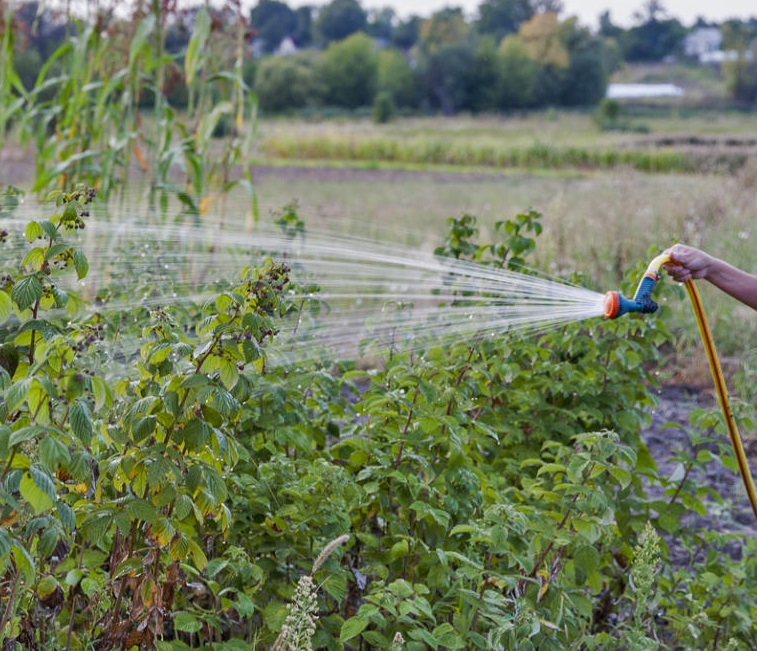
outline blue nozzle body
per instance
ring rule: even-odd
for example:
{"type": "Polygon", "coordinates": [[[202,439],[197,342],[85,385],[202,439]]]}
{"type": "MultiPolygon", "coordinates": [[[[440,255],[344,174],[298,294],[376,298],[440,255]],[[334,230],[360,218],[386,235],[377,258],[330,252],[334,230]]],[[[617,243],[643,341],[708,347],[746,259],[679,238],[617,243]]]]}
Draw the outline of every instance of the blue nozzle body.
{"type": "Polygon", "coordinates": [[[604,317],[613,319],[631,312],[637,312],[646,314],[653,313],[659,308],[658,304],[652,300],[651,295],[659,278],[659,274],[656,269],[649,268],[642,279],[637,289],[633,299],[629,299],[623,296],[620,292],[614,291],[608,292],[605,296],[605,308],[604,317]]]}
{"type": "Polygon", "coordinates": [[[640,305],[640,313],[654,313],[658,308],[658,304],[653,301],[651,297],[652,292],[656,284],[659,279],[659,275],[655,272],[647,272],[640,282],[633,300],[634,303],[640,305]]]}
{"type": "Polygon", "coordinates": [[[614,318],[630,312],[653,313],[658,309],[658,304],[652,300],[651,295],[660,277],[660,270],[663,265],[670,262],[670,256],[664,252],[651,261],[640,283],[632,300],[626,298],[616,291],[607,292],[605,296],[605,318],[614,318]]]}

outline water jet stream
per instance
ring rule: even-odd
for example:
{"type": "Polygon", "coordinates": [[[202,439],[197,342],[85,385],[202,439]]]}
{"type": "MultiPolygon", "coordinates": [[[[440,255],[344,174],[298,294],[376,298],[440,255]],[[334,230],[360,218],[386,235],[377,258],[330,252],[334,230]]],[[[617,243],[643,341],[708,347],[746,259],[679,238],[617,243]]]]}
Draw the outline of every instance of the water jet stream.
{"type": "MultiPolygon", "coordinates": [[[[75,288],[89,299],[88,311],[128,313],[136,309],[201,303],[232,284],[245,266],[257,267],[267,258],[289,263],[292,279],[303,291],[286,294],[297,316],[283,325],[271,351],[287,352],[274,359],[304,362],[330,351],[333,358],[354,359],[359,341],[370,340],[373,355],[394,347],[416,349],[508,333],[524,335],[603,315],[604,295],[533,271],[515,272],[451,258],[442,258],[418,250],[373,240],[310,230],[302,237],[289,237],[276,225],[256,224],[254,232],[213,230],[202,226],[179,224],[154,225],[122,219],[118,221],[90,220],[85,230],[68,238],[84,249],[91,267],[86,278],[75,288]]],[[[11,235],[4,244],[6,258],[22,259],[29,246],[22,234],[26,219],[2,222],[11,235]]],[[[137,351],[142,342],[135,341],[132,348],[137,351]]]]}

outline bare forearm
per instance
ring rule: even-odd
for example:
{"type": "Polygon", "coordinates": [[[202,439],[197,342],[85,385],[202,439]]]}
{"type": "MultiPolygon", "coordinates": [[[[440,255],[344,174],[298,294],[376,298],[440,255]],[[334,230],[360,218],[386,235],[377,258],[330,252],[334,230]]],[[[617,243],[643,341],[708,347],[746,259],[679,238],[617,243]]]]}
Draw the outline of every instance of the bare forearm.
{"type": "Polygon", "coordinates": [[[704,277],[708,281],[726,293],[757,311],[757,276],[745,272],[719,259],[713,259],[704,277]]]}

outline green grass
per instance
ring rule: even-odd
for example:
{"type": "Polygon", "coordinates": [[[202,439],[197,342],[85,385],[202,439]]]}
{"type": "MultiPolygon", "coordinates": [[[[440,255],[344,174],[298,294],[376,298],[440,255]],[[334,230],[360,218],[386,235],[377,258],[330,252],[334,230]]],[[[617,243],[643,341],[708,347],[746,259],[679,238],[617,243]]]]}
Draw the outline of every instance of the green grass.
{"type": "MultiPolygon", "coordinates": [[[[300,120],[260,119],[259,134],[261,145],[286,139],[322,139],[327,138],[360,140],[375,139],[413,143],[443,141],[451,147],[465,145],[472,148],[489,147],[504,149],[529,146],[536,142],[544,142],[555,146],[585,148],[606,148],[630,145],[638,140],[638,135],[618,133],[602,133],[595,127],[591,112],[562,112],[549,111],[515,114],[508,116],[458,116],[454,118],[403,118],[387,124],[377,125],[369,120],[304,121],[300,120]]],[[[652,133],[675,134],[754,136],[755,114],[736,112],[688,112],[685,119],[680,118],[680,109],[668,103],[667,110],[661,117],[652,117],[647,121],[652,133]]]]}
{"type": "Polygon", "coordinates": [[[749,153],[742,148],[690,147],[685,143],[693,137],[744,139],[752,138],[754,118],[747,114],[736,113],[718,114],[717,118],[704,114],[683,119],[672,108],[656,116],[645,117],[642,125],[648,134],[599,130],[589,113],[535,113],[507,118],[503,117],[403,119],[387,125],[377,125],[365,120],[349,121],[308,122],[286,120],[262,121],[260,125],[259,154],[262,161],[337,161],[349,164],[374,164],[391,163],[409,167],[451,165],[468,171],[488,168],[549,169],[608,169],[627,167],[646,172],[685,172],[736,169],[743,165],[749,153]],[[662,138],[684,141],[682,145],[662,145],[662,138]]]}

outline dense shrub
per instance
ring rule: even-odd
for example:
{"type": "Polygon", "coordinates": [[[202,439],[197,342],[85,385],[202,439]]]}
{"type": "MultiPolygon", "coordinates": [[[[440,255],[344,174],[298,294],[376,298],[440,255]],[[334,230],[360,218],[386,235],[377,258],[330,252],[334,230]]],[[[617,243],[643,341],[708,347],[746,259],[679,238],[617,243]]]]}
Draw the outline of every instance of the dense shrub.
{"type": "Polygon", "coordinates": [[[397,109],[392,96],[386,92],[382,92],[377,95],[374,101],[373,110],[373,120],[378,124],[383,124],[391,121],[396,115],[397,109]]]}
{"type": "Polygon", "coordinates": [[[254,87],[261,109],[268,112],[281,113],[319,104],[325,91],[316,76],[314,66],[308,56],[292,56],[290,57],[269,57],[262,60],[257,67],[254,87]]]}
{"type": "MultiPolygon", "coordinates": [[[[86,224],[90,190],[60,195],[54,215],[28,224],[24,235],[30,246],[21,266],[8,266],[0,298],[4,330],[0,440],[0,592],[4,605],[0,625],[5,648],[238,648],[251,644],[312,640],[316,648],[471,648],[494,649],[647,648],[661,642],[705,649],[727,637],[737,649],[752,646],[756,568],[743,541],[744,562],[731,560],[736,538],[685,529],[682,518],[715,491],[692,485],[687,468],[730,460],[724,446],[707,443],[707,453],[681,459],[682,471],[662,478],[638,435],[653,402],[651,368],[667,335],[663,324],[640,317],[542,332],[529,340],[505,333],[445,345],[415,340],[409,350],[398,335],[391,351],[364,349],[382,362],[366,369],[348,361],[267,365],[278,322],[296,307],[288,266],[273,260],[243,271],[235,285],[218,291],[202,305],[138,309],[126,315],[102,308],[89,316],[75,316],[83,298],[65,287],[65,274],[84,277],[89,267],[75,236],[86,224]],[[667,539],[696,557],[707,547],[701,573],[667,560],[667,539]],[[129,336],[142,341],[137,357],[124,354],[123,341],[129,336]],[[647,499],[644,485],[657,485],[664,497],[647,499]]],[[[449,235],[437,254],[522,270],[541,230],[539,213],[528,212],[498,225],[499,242],[478,245],[473,217],[451,220],[449,235]]],[[[172,283],[157,261],[149,283],[113,285],[108,294],[151,292],[155,282],[172,283]]],[[[295,211],[289,210],[280,223],[292,237],[304,233],[295,211]]],[[[711,428],[718,420],[702,411],[696,425],[711,428]]]]}
{"type": "Polygon", "coordinates": [[[378,81],[378,57],[371,39],[362,32],[350,36],[342,41],[330,44],[327,49],[318,59],[318,74],[326,89],[324,102],[330,105],[348,108],[355,108],[372,105],[378,81]]]}

